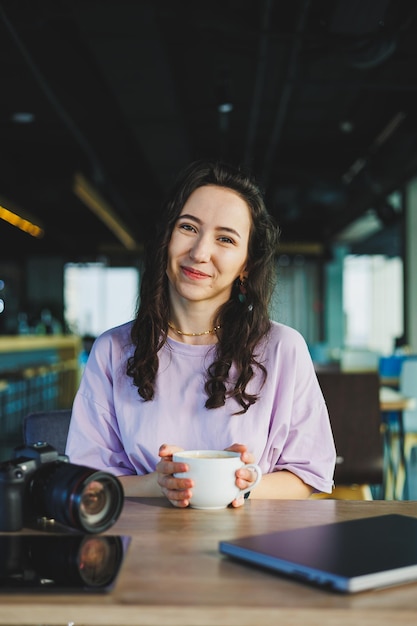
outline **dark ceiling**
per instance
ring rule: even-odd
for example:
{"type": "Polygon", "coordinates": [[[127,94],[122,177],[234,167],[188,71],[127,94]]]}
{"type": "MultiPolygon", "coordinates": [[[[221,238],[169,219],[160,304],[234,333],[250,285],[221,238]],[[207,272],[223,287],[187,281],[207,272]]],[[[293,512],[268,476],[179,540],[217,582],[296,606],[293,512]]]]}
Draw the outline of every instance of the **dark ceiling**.
{"type": "Polygon", "coordinates": [[[79,0],[0,0],[0,48],[1,86],[0,109],[0,204],[45,227],[43,239],[35,239],[0,219],[0,257],[7,260],[37,254],[59,254],[75,261],[104,255],[115,262],[127,260],[148,239],[165,194],[181,167],[199,157],[217,157],[250,167],[264,187],[268,207],[282,228],[282,249],[312,252],[326,250],[345,227],[371,208],[384,229],[365,250],[395,253],[399,250],[402,209],[386,203],[386,198],[417,173],[417,2],[411,0],[79,0]],[[136,243],[114,233],[74,192],[74,181],[82,177],[104,213],[136,243]],[[16,121],[16,114],[30,114],[28,121],[16,121]]]}

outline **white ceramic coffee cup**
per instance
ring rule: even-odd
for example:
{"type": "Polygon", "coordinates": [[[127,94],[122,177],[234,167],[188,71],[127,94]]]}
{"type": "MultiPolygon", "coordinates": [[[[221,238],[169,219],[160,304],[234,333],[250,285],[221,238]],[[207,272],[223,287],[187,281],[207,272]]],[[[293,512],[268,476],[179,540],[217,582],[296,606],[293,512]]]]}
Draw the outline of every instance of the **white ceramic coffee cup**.
{"type": "Polygon", "coordinates": [[[254,489],[262,477],[262,472],[258,464],[244,464],[238,452],[214,450],[190,450],[173,453],[174,462],[182,462],[188,465],[188,471],[174,474],[175,477],[190,478],[194,481],[190,506],[197,509],[220,509],[225,508],[235,499],[254,489]],[[250,488],[240,490],[236,483],[236,470],[244,466],[256,472],[257,478],[250,488]]]}

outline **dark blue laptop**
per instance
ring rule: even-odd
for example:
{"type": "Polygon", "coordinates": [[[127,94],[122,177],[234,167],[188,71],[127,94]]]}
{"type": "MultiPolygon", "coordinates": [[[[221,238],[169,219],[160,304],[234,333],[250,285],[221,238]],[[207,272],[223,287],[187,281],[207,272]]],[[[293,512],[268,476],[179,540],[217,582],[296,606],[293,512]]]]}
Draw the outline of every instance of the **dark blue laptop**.
{"type": "Polygon", "coordinates": [[[234,540],[220,542],[219,549],[222,554],[245,563],[266,568],[280,574],[335,591],[351,593],[409,582],[417,580],[417,518],[396,514],[388,514],[379,516],[332,523],[245,537],[234,540]]]}

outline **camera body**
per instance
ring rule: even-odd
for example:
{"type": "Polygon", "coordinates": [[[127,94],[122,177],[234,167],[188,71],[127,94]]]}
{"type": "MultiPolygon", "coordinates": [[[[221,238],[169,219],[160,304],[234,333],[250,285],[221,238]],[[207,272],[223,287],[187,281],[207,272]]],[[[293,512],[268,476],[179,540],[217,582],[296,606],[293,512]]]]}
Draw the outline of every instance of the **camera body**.
{"type": "Polygon", "coordinates": [[[27,493],[29,489],[31,479],[40,466],[46,463],[69,462],[69,458],[65,455],[59,455],[57,451],[47,443],[40,442],[30,446],[20,446],[15,449],[15,459],[0,463],[0,504],[0,530],[9,531],[16,531],[21,529],[25,522],[31,521],[30,504],[34,504],[27,501],[27,493]]]}
{"type": "Polygon", "coordinates": [[[43,441],[30,445],[17,446],[14,451],[14,458],[0,463],[0,531],[19,531],[25,526],[33,525],[40,518],[48,518],[70,527],[93,533],[105,530],[116,521],[122,509],[124,495],[120,481],[113,475],[87,467],[71,464],[68,456],[59,454],[55,448],[43,441]]]}

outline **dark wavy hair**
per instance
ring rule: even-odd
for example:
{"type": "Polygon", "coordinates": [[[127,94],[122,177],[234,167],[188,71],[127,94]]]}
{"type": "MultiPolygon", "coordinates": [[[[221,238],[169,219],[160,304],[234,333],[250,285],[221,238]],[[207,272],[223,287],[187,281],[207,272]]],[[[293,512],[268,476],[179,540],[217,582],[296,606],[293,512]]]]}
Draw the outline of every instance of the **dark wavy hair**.
{"type": "Polygon", "coordinates": [[[139,304],[131,335],[135,348],[134,355],[128,360],[127,374],[132,377],[140,396],[148,402],[154,398],[154,387],[159,365],[158,353],[166,341],[170,316],[167,274],[168,248],[174,226],[189,196],[200,186],[214,185],[233,190],[245,201],[250,211],[252,224],[249,238],[245,303],[240,301],[238,280],[232,287],[231,298],[218,309],[213,323],[220,326],[214,362],[208,367],[205,386],[207,397],[205,406],[210,409],[219,407],[225,404],[226,397],[233,397],[242,408],[238,413],[244,413],[259,397],[245,391],[254,374],[254,368],[260,368],[264,382],[268,373],[263,364],[257,360],[256,347],[262,338],[266,336],[270,328],[269,305],[275,283],[275,255],[278,242],[279,231],[266,209],[261,190],[250,175],[240,168],[216,161],[199,160],[189,165],[179,177],[165,205],[155,238],[148,247],[145,257],[145,264],[141,283],[139,304]],[[233,362],[237,372],[236,380],[230,381],[228,375],[233,362]]]}

